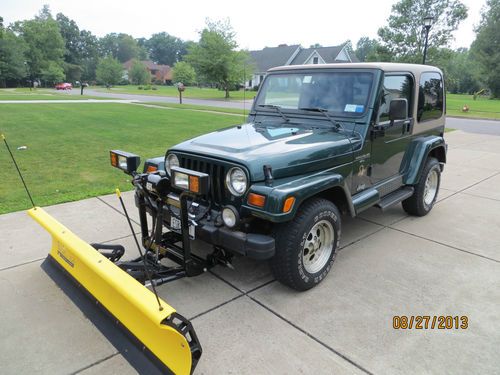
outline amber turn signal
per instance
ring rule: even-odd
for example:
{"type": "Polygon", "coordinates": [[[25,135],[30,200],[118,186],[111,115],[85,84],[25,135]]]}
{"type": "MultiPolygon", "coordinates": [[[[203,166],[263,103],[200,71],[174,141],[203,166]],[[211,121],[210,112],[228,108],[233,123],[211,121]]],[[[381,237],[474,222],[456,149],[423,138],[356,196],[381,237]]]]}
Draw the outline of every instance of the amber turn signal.
{"type": "Polygon", "coordinates": [[[116,154],[111,152],[110,154],[111,164],[114,167],[118,167],[118,158],[116,154]]]}
{"type": "Polygon", "coordinates": [[[189,190],[194,193],[199,193],[199,178],[196,176],[189,175],[189,190]]]}
{"type": "Polygon", "coordinates": [[[157,166],[153,165],[149,165],[147,168],[147,171],[145,172],[149,173],[156,172],[158,170],[157,166]]]}
{"type": "Polygon", "coordinates": [[[247,200],[250,205],[258,207],[264,207],[266,198],[264,195],[262,195],[254,193],[250,193],[247,200]]]}
{"type": "Polygon", "coordinates": [[[283,207],[283,213],[288,213],[292,208],[294,204],[295,200],[295,198],[293,197],[288,197],[285,201],[283,207]]]}

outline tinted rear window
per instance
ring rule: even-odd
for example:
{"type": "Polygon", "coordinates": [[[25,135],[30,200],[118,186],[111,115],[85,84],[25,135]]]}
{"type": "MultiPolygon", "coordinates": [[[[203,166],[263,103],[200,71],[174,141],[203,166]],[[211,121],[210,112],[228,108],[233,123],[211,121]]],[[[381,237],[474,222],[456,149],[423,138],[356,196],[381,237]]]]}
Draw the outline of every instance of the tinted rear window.
{"type": "Polygon", "coordinates": [[[439,73],[433,72],[428,72],[421,75],[419,86],[417,121],[422,122],[440,118],[443,113],[444,104],[443,83],[442,77],[439,73]]]}

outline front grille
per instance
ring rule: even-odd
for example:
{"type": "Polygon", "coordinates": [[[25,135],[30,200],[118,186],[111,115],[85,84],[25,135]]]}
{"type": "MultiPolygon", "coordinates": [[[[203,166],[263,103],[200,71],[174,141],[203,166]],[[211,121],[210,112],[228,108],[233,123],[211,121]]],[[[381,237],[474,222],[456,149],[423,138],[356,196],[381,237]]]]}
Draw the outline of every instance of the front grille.
{"type": "Polygon", "coordinates": [[[220,163],[205,159],[199,159],[195,157],[179,155],[180,167],[208,174],[210,177],[210,190],[208,198],[217,206],[222,206],[225,199],[225,178],[228,167],[220,163]]]}

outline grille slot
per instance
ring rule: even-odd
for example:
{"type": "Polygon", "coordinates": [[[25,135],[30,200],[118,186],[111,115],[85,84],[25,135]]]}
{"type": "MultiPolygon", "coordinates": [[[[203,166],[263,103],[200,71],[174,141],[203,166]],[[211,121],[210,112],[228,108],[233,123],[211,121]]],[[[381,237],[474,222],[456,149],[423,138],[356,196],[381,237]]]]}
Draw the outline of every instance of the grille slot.
{"type": "Polygon", "coordinates": [[[200,160],[190,157],[180,156],[180,167],[203,173],[209,174],[210,178],[210,189],[208,197],[216,206],[222,206],[225,195],[224,186],[224,180],[226,172],[226,168],[225,166],[215,162],[204,160],[200,160]]]}

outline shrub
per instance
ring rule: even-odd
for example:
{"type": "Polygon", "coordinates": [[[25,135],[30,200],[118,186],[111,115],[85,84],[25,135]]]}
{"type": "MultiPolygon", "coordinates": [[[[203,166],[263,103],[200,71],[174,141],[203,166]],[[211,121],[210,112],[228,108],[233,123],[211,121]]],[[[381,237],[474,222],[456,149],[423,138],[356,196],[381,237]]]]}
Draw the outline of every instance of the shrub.
{"type": "Polygon", "coordinates": [[[139,91],[140,90],[143,90],[143,86],[138,86],[139,91]]]}

